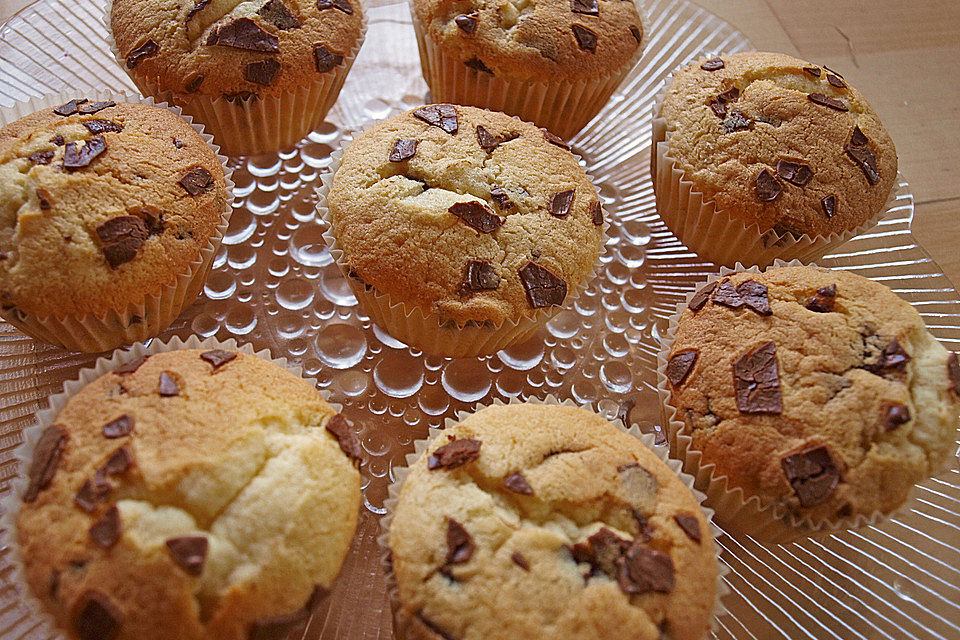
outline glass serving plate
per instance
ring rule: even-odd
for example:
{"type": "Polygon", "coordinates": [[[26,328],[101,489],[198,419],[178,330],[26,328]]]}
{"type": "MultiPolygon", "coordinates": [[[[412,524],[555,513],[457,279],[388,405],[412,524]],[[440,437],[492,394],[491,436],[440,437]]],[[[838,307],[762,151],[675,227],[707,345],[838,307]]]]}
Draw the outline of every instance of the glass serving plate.
{"type": "MultiPolygon", "coordinates": [[[[334,591],[312,618],[302,637],[359,640],[393,637],[377,538],[387,485],[416,440],[460,411],[493,401],[550,394],[588,404],[609,416],[624,411],[645,430],[659,432],[655,371],[658,339],[678,301],[717,267],[699,260],[658,221],[649,170],[651,106],[665,74],[702,52],[732,52],[751,48],[744,36],[719,19],[683,0],[648,1],[648,41],[644,57],[600,115],[572,141],[598,185],[612,227],[598,276],[576,302],[568,305],[532,340],[487,358],[455,360],[429,357],[390,338],[365,317],[325,247],[314,209],[318,179],[346,130],[428,101],[406,3],[373,2],[366,42],[327,122],[294,148],[276,155],[232,159],[237,198],[233,217],[203,294],[162,337],[195,334],[248,342],[299,363],[359,427],[367,458],[362,467],[364,502],[357,535],[334,591]]],[[[719,537],[730,590],[715,635],[720,638],[752,639],[783,638],[960,638],[960,473],[955,468],[922,484],[903,512],[879,526],[790,545],[762,545],[747,537],[719,537]]],[[[103,1],[38,0],[0,29],[0,107],[37,94],[73,89],[78,96],[95,89],[137,92],[110,54],[102,21],[103,1]]],[[[849,269],[890,286],[919,310],[931,330],[951,350],[960,350],[960,300],[952,285],[912,236],[913,197],[902,179],[897,204],[880,226],[846,244],[820,262],[825,266],[849,269]]],[[[37,410],[96,356],[70,354],[27,338],[3,322],[0,336],[0,491],[9,491],[12,453],[37,410]]],[[[8,549],[0,549],[0,638],[44,637],[20,600],[22,587],[11,583],[8,549]]]]}

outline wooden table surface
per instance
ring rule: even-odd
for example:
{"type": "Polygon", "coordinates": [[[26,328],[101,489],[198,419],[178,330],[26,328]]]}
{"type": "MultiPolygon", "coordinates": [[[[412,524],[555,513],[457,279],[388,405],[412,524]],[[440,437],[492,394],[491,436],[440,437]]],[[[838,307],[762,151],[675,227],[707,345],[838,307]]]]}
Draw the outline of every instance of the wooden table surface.
{"type": "MultiPolygon", "coordinates": [[[[911,184],[917,205],[913,229],[918,239],[956,285],[960,285],[960,224],[953,224],[960,215],[960,27],[960,0],[923,0],[917,3],[893,0],[695,0],[699,4],[744,32],[757,49],[786,52],[837,69],[868,98],[896,142],[901,172],[911,184]]],[[[4,21],[30,0],[0,0],[0,21],[4,21]]]]}

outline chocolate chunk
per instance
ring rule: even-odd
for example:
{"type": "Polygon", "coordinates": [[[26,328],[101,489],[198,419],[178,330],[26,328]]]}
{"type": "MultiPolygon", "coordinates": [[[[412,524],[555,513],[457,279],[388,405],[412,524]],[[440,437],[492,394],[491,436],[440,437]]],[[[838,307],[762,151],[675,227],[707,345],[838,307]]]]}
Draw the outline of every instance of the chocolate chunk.
{"type": "Polygon", "coordinates": [[[649,513],[654,508],[659,487],[659,483],[654,475],[638,463],[628,463],[618,467],[618,474],[624,487],[625,493],[631,504],[645,513],[649,513]]]}
{"type": "Polygon", "coordinates": [[[699,544],[702,539],[699,520],[694,514],[688,513],[674,514],[674,519],[678,525],[690,539],[699,544]]]}
{"type": "Polygon", "coordinates": [[[828,107],[835,110],[845,112],[849,110],[846,104],[840,100],[835,98],[829,97],[821,93],[808,93],[808,99],[816,104],[828,107]]]}
{"type": "Polygon", "coordinates": [[[812,507],[827,501],[841,479],[841,474],[825,445],[808,445],[783,455],[781,462],[783,472],[798,498],[802,507],[812,507]]]}
{"type": "Polygon", "coordinates": [[[881,424],[883,431],[890,431],[909,421],[911,417],[908,406],[898,403],[884,403],[881,407],[881,424]]]}
{"type": "Polygon", "coordinates": [[[149,231],[142,219],[136,216],[118,216],[107,221],[95,229],[101,244],[101,250],[111,268],[115,268],[134,259],[142,246],[149,236],[149,231]]]}
{"type": "Polygon", "coordinates": [[[530,571],[530,567],[529,563],[523,555],[519,552],[513,552],[511,555],[511,560],[518,566],[523,570],[528,572],[530,571]]]}
{"type": "Polygon", "coordinates": [[[820,78],[821,74],[821,69],[814,67],[804,67],[802,70],[814,77],[820,78]]]}
{"type": "Polygon", "coordinates": [[[52,111],[57,115],[66,117],[78,113],[79,105],[89,102],[87,98],[83,98],[81,99],[73,99],[64,104],[57,107],[52,111]]]}
{"type": "Polygon", "coordinates": [[[767,316],[772,315],[772,311],[769,300],[767,287],[761,283],[751,280],[746,280],[739,285],[736,289],[737,294],[742,298],[744,304],[753,311],[762,316],[767,316]]]}
{"type": "Polygon", "coordinates": [[[693,296],[687,306],[693,312],[699,311],[706,303],[710,298],[712,293],[717,286],[717,282],[712,282],[699,289],[693,296]]]}
{"type": "Polygon", "coordinates": [[[120,446],[108,459],[100,469],[104,475],[108,476],[119,475],[126,471],[133,464],[133,457],[129,450],[126,446],[120,446]]]}
{"type": "Polygon", "coordinates": [[[629,540],[620,537],[608,528],[603,527],[587,538],[586,544],[578,543],[575,547],[575,559],[588,562],[596,569],[612,578],[616,578],[618,571],[617,562],[628,550],[631,544],[629,540]]]}
{"type": "Polygon", "coordinates": [[[316,68],[319,73],[325,73],[330,71],[336,67],[342,64],[344,59],[343,55],[331,51],[321,44],[314,45],[314,56],[316,68]]]}
{"type": "Polygon", "coordinates": [[[570,150],[570,146],[564,141],[560,138],[546,129],[545,128],[541,128],[545,139],[550,143],[562,148],[566,150],[570,150]]]}
{"type": "Polygon", "coordinates": [[[849,144],[852,146],[863,146],[867,145],[869,141],[865,134],[860,130],[858,126],[855,126],[850,139],[849,144]]]}
{"type": "Polygon", "coordinates": [[[667,363],[665,373],[672,386],[677,387],[681,386],[688,376],[694,367],[699,355],[698,350],[694,349],[685,349],[678,352],[671,357],[667,363]]]}
{"type": "Polygon", "coordinates": [[[318,10],[325,10],[330,8],[334,8],[346,14],[353,14],[353,9],[349,0],[318,0],[317,4],[318,10]]]}
{"type": "Polygon", "coordinates": [[[206,42],[207,46],[217,45],[252,51],[279,53],[279,41],[277,37],[264,30],[250,18],[241,17],[219,26],[215,26],[210,32],[206,42]]]}
{"type": "Polygon", "coordinates": [[[103,101],[90,103],[85,101],[78,106],[78,114],[88,115],[96,113],[104,109],[116,106],[115,101],[103,101]]]}
{"type": "Polygon", "coordinates": [[[74,503],[85,512],[90,513],[95,512],[99,505],[107,499],[113,488],[106,478],[105,471],[101,472],[99,471],[95,474],[93,479],[86,479],[77,492],[74,497],[74,503]]]}
{"type": "Polygon", "coordinates": [[[428,456],[428,470],[435,470],[440,468],[453,469],[475,460],[479,457],[482,441],[471,438],[463,438],[454,440],[445,445],[440,447],[428,456]]]}
{"type": "Polygon", "coordinates": [[[259,9],[257,13],[280,30],[288,30],[298,28],[302,25],[302,21],[288,9],[288,7],[280,0],[270,0],[259,9]]]}
{"type": "Polygon", "coordinates": [[[836,196],[831,194],[832,195],[828,195],[821,199],[821,205],[825,215],[829,218],[831,218],[835,215],[836,211],[836,207],[837,201],[836,196]]]}
{"type": "Polygon", "coordinates": [[[477,57],[473,57],[463,62],[465,65],[478,71],[486,73],[494,76],[493,70],[488,67],[482,60],[477,57]]]}
{"type": "Polygon", "coordinates": [[[505,219],[497,215],[490,209],[480,202],[472,201],[471,202],[457,203],[449,207],[448,211],[459,218],[466,224],[480,233],[491,233],[504,224],[505,219]]]}
{"type": "Polygon", "coordinates": [[[123,125],[102,119],[91,119],[93,120],[84,121],[83,124],[91,134],[100,134],[108,132],[119,132],[123,130],[123,125]]]}
{"type": "Polygon", "coordinates": [[[601,205],[599,200],[593,202],[590,206],[591,215],[591,219],[594,225],[598,226],[602,226],[604,222],[604,219],[601,205]]]}
{"type": "Polygon", "coordinates": [[[176,381],[168,372],[165,371],[160,373],[158,388],[158,392],[161,397],[171,397],[179,395],[180,391],[176,381]]]}
{"type": "Polygon", "coordinates": [[[500,143],[500,139],[481,125],[477,125],[476,129],[479,146],[486,151],[491,151],[497,147],[500,143]]]}
{"type": "Polygon", "coordinates": [[[340,447],[344,454],[358,462],[362,462],[362,453],[359,438],[346,419],[342,414],[337,413],[329,419],[326,425],[326,430],[332,434],[337,440],[340,447]]]}
{"type": "Polygon", "coordinates": [[[71,142],[65,145],[65,152],[62,166],[66,169],[73,170],[87,166],[106,150],[106,141],[102,135],[97,135],[87,140],[83,147],[78,147],[77,142],[71,142]]]}
{"type": "Polygon", "coordinates": [[[472,292],[497,289],[500,283],[500,278],[497,274],[493,266],[489,261],[481,260],[471,260],[467,262],[463,283],[458,291],[462,296],[472,292]]]}
{"type": "Polygon", "coordinates": [[[774,201],[781,195],[783,188],[778,179],[768,169],[764,168],[758,174],[755,179],[755,192],[758,199],[763,202],[770,202],[774,201]]]}
{"type": "Polygon", "coordinates": [[[27,159],[34,164],[43,165],[49,165],[56,153],[52,150],[46,150],[44,151],[40,151],[30,155],[27,159]]]}
{"type": "Polygon", "coordinates": [[[588,51],[592,53],[596,53],[598,36],[595,32],[579,24],[573,24],[571,28],[578,45],[581,50],[588,51]]]}
{"type": "Polygon", "coordinates": [[[195,93],[200,87],[204,79],[204,76],[199,74],[194,76],[189,80],[187,82],[185,86],[185,92],[189,94],[190,93],[195,93]]]}
{"type": "Polygon", "coordinates": [[[250,82],[265,86],[270,86],[273,82],[277,73],[282,65],[277,61],[272,59],[262,60],[263,61],[252,62],[246,65],[244,75],[245,79],[250,82]]]}
{"type": "Polygon", "coordinates": [[[534,490],[520,471],[514,471],[505,476],[503,480],[504,487],[515,493],[526,495],[534,495],[534,490]]]}
{"type": "Polygon", "coordinates": [[[452,135],[457,133],[458,129],[458,120],[456,108],[450,104],[438,104],[436,105],[429,105],[418,109],[413,112],[415,117],[431,125],[439,128],[452,135]]]}
{"type": "Polygon", "coordinates": [[[726,133],[731,133],[737,131],[748,130],[752,128],[754,124],[753,120],[745,115],[740,111],[736,109],[730,109],[722,123],[722,125],[726,133]]]}
{"type": "Polygon", "coordinates": [[[846,88],[847,86],[843,80],[837,76],[831,73],[827,73],[826,77],[830,85],[839,88],[846,88]]]}
{"type": "Polygon", "coordinates": [[[885,375],[892,372],[898,371],[902,371],[906,364],[912,359],[903,349],[895,337],[884,348],[874,362],[867,365],[863,368],[877,375],[885,375]]]}
{"type": "Polygon", "coordinates": [[[159,47],[154,40],[148,39],[141,45],[132,50],[125,58],[125,62],[128,69],[133,69],[145,58],[155,55],[159,51],[159,47]]]}
{"type": "Polygon", "coordinates": [[[23,495],[23,502],[33,502],[40,492],[48,487],[56,472],[60,462],[67,437],[66,431],[62,426],[54,424],[45,428],[34,450],[28,473],[28,485],[23,495]]]}
{"type": "Polygon", "coordinates": [[[960,360],[956,353],[951,352],[947,360],[947,371],[951,384],[950,390],[960,396],[960,360]]]}
{"type": "Polygon", "coordinates": [[[37,197],[39,208],[42,210],[49,210],[51,207],[51,203],[49,199],[49,194],[45,190],[41,188],[37,188],[35,191],[37,197]]]}
{"type": "Polygon", "coordinates": [[[102,428],[103,435],[107,438],[113,439],[127,436],[133,431],[135,422],[133,417],[129,414],[124,414],[119,417],[105,424],[102,428]]]}
{"type": "Polygon", "coordinates": [[[112,603],[106,595],[94,590],[90,590],[83,593],[79,598],[76,605],[73,620],[74,629],[79,640],[113,640],[119,635],[124,619],[122,614],[112,603]]]}
{"type": "Polygon", "coordinates": [[[629,26],[629,31],[638,44],[640,44],[642,40],[642,34],[638,26],[634,25],[629,26]]]}
{"type": "Polygon", "coordinates": [[[734,309],[740,309],[744,304],[744,300],[733,285],[728,278],[724,278],[715,289],[713,293],[712,300],[715,304],[719,304],[734,309]]]}
{"type": "Polygon", "coordinates": [[[186,21],[189,22],[191,18],[205,8],[209,4],[211,0],[194,0],[194,5],[191,7],[186,15],[186,21]]]}
{"type": "Polygon", "coordinates": [[[832,311],[834,304],[837,289],[835,283],[828,286],[820,288],[809,300],[806,304],[806,308],[812,311],[820,313],[824,313],[832,311]]]}
{"type": "Polygon", "coordinates": [[[448,521],[447,535],[446,535],[448,550],[445,562],[446,565],[457,564],[462,564],[468,562],[475,549],[475,543],[470,535],[463,526],[451,517],[448,521]]]}
{"type": "Polygon", "coordinates": [[[212,174],[205,168],[201,166],[194,166],[187,171],[177,182],[190,196],[196,196],[213,188],[215,183],[212,174]]]}
{"type": "Polygon", "coordinates": [[[735,102],[739,99],[740,95],[739,89],[735,86],[734,86],[717,95],[717,99],[718,101],[725,104],[735,102]]]}
{"type": "Polygon", "coordinates": [[[189,575],[198,576],[202,574],[209,544],[206,536],[185,536],[166,539],[165,544],[173,561],[189,575]]]}
{"type": "Polygon", "coordinates": [[[163,212],[151,206],[133,208],[130,212],[135,214],[143,220],[150,235],[159,235],[163,233],[164,229],[163,212]]]}
{"type": "MultiPolygon", "coordinates": [[[[708,104],[716,116],[725,120],[728,112],[727,104],[738,101],[740,93],[738,87],[732,87],[727,90],[719,94],[715,99],[711,100],[708,104]]],[[[748,128],[752,125],[752,121],[740,112],[731,112],[732,118],[729,123],[724,122],[725,129],[729,125],[729,132],[736,129],[736,127],[748,128]]]]}
{"type": "Polygon", "coordinates": [[[733,365],[733,372],[737,406],[740,412],[746,414],[782,414],[782,399],[776,355],[776,345],[772,342],[766,342],[738,358],[733,365]]]}
{"type": "Polygon", "coordinates": [[[118,507],[115,505],[108,509],[102,517],[89,528],[89,534],[94,543],[98,546],[105,549],[113,546],[119,540],[121,529],[121,522],[118,507]]]}
{"type": "Polygon", "coordinates": [[[674,565],[669,555],[648,548],[639,543],[634,543],[626,553],[617,560],[618,570],[618,584],[623,592],[629,594],[640,594],[649,592],[670,593],[674,587],[674,565]]]}
{"type": "Polygon", "coordinates": [[[870,185],[875,185],[879,182],[880,176],[876,161],[876,157],[868,145],[868,139],[858,127],[856,126],[849,142],[845,147],[845,152],[861,169],[870,185]]]}
{"type": "Polygon", "coordinates": [[[214,370],[216,370],[238,357],[236,353],[218,349],[202,352],[199,357],[212,365],[214,370]]]}
{"type": "Polygon", "coordinates": [[[541,265],[528,261],[519,271],[521,282],[525,289],[531,308],[542,308],[562,304],[566,296],[568,286],[564,280],[541,265]]]}
{"type": "Polygon", "coordinates": [[[316,585],[304,606],[293,612],[279,615],[260,618],[252,623],[248,636],[248,640],[285,640],[294,629],[306,621],[312,612],[328,592],[321,585],[316,585]]]}
{"type": "Polygon", "coordinates": [[[54,144],[56,146],[63,146],[64,144],[64,139],[62,135],[58,134],[52,138],[51,137],[50,142],[54,144]]]}
{"type": "Polygon", "coordinates": [[[814,173],[808,165],[786,160],[779,160],[776,167],[777,173],[781,178],[797,186],[803,186],[809,182],[814,173]]]}
{"type": "Polygon", "coordinates": [[[500,210],[508,210],[514,206],[513,202],[510,201],[508,193],[503,189],[499,187],[493,187],[490,192],[491,198],[500,210]]]}
{"type": "Polygon", "coordinates": [[[146,355],[126,362],[121,365],[114,370],[114,373],[121,376],[134,373],[150,356],[146,355]]]}
{"type": "Polygon", "coordinates": [[[549,212],[554,216],[562,218],[568,215],[573,204],[575,196],[575,190],[571,189],[556,193],[552,196],[549,205],[549,212]]]}
{"type": "Polygon", "coordinates": [[[403,162],[415,156],[418,143],[418,139],[401,139],[396,140],[394,145],[388,157],[390,162],[403,162]]]}
{"type": "Polygon", "coordinates": [[[725,65],[722,59],[718,57],[714,57],[704,62],[700,65],[700,68],[707,71],[714,71],[722,69],[726,66],[725,65]]]}
{"type": "Polygon", "coordinates": [[[476,30],[478,23],[478,13],[475,11],[469,14],[462,14],[455,17],[455,22],[462,31],[468,34],[472,34],[476,30]]]}
{"type": "Polygon", "coordinates": [[[571,12],[589,15],[599,15],[599,8],[597,0],[571,0],[571,12]]]}
{"type": "Polygon", "coordinates": [[[708,105],[717,117],[722,119],[726,118],[727,108],[726,104],[714,99],[709,102],[708,105]]]}

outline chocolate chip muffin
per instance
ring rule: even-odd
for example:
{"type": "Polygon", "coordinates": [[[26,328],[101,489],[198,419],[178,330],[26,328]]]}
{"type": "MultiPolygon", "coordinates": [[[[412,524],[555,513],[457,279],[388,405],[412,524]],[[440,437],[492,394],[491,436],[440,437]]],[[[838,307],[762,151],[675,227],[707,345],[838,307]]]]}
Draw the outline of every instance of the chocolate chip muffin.
{"type": "Polygon", "coordinates": [[[229,194],[223,164],[201,134],[173,111],[147,104],[80,98],[35,112],[0,128],[0,306],[0,315],[31,336],[72,350],[94,352],[153,337],[166,328],[199,293],[227,223],[229,194]]]}
{"type": "MultiPolygon", "coordinates": [[[[847,272],[797,266],[733,274],[701,288],[689,301],[663,356],[661,386],[668,396],[676,455],[685,456],[689,466],[700,453],[699,466],[713,465],[713,483],[725,475],[727,490],[742,490],[746,500],[756,495],[762,507],[773,507],[771,517],[809,527],[889,513],[905,503],[914,484],[938,472],[954,454],[960,398],[960,367],[955,354],[948,353],[926,329],[917,311],[883,285],[847,272]]],[[[731,518],[715,500],[721,520],[731,518]]]]}
{"type": "Polygon", "coordinates": [[[688,245],[706,258],[732,266],[738,258],[753,265],[771,261],[767,253],[782,257],[800,240],[804,252],[815,239],[839,238],[872,222],[883,210],[897,178],[897,157],[893,142],[867,100],[834,70],[780,54],[747,52],[699,60],[675,73],[658,107],[660,121],[654,132],[658,208],[667,225],[688,245]],[[677,194],[682,182],[701,197],[688,203],[677,194]],[[751,231],[744,240],[729,233],[751,231]]]}
{"type": "Polygon", "coordinates": [[[411,467],[399,493],[387,538],[396,586],[395,627],[399,638],[426,640],[445,638],[499,640],[522,638],[693,640],[707,635],[716,600],[717,564],[709,524],[692,494],[669,467],[639,441],[590,411],[563,405],[517,404],[487,407],[440,433],[411,467]]]}
{"type": "Polygon", "coordinates": [[[107,16],[115,43],[114,54],[143,93],[178,105],[205,125],[229,155],[270,153],[294,144],[321,123],[337,97],[362,42],[366,27],[365,12],[360,0],[269,0],[237,1],[183,0],[159,4],[150,0],[113,0],[107,16]]]}
{"type": "Polygon", "coordinates": [[[303,621],[333,582],[353,536],[360,500],[359,474],[352,459],[361,453],[355,432],[310,383],[258,356],[218,349],[182,349],[128,362],[79,389],[66,403],[35,446],[15,527],[26,581],[34,595],[71,638],[228,640],[280,638],[303,621]]]}
{"type": "Polygon", "coordinates": [[[573,136],[600,111],[640,56],[645,28],[634,0],[543,0],[533,3],[504,0],[470,0],[458,3],[445,0],[411,0],[424,75],[434,100],[471,105],[505,112],[541,126],[566,139],[573,136]]]}
{"type": "Polygon", "coordinates": [[[418,108],[383,121],[360,134],[344,152],[332,178],[325,178],[326,201],[321,197],[323,217],[331,227],[328,237],[336,258],[366,311],[396,338],[432,354],[461,357],[490,353],[531,336],[563,303],[584,288],[602,250],[603,216],[596,190],[568,147],[558,138],[516,118],[471,107],[438,104],[418,108]]]}

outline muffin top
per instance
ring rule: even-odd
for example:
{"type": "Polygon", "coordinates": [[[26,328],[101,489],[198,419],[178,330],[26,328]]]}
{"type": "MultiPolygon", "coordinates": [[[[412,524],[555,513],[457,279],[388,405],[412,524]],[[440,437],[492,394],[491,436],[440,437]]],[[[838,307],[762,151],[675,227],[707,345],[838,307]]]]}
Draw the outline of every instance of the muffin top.
{"type": "Polygon", "coordinates": [[[827,235],[857,228],[882,210],[897,178],[897,157],[893,142],[865,98],[832,70],[781,54],[748,52],[700,60],[676,73],[660,109],[669,131],[669,151],[693,186],[723,211],[749,224],[758,224],[762,232],[827,235]]]}
{"type": "Polygon", "coordinates": [[[345,452],[360,455],[356,434],[310,383],[257,356],[218,350],[183,350],[162,353],[124,365],[85,386],[68,401],[37,444],[17,521],[18,537],[28,583],[37,599],[75,638],[228,640],[282,636],[268,634],[305,619],[304,604],[312,605],[332,583],[349,546],[357,520],[360,495],[359,474],[345,452]]]}
{"type": "Polygon", "coordinates": [[[576,290],[591,273],[601,251],[603,218],[597,193],[575,157],[561,140],[515,117],[471,107],[442,104],[422,107],[385,120],[363,132],[346,150],[331,185],[327,201],[333,232],[344,255],[341,263],[352,277],[397,301],[419,306],[459,322],[499,322],[564,302],[567,293],[576,290]]]}
{"type": "Polygon", "coordinates": [[[449,55],[459,56],[465,64],[478,72],[515,79],[541,81],[547,78],[574,80],[605,76],[622,69],[633,57],[641,46],[644,30],[636,5],[631,0],[437,0],[413,0],[414,11],[427,36],[449,55]]]}
{"type": "Polygon", "coordinates": [[[701,464],[716,464],[715,477],[727,476],[731,486],[760,497],[762,504],[779,504],[798,517],[810,516],[814,521],[894,510],[906,500],[913,484],[940,470],[955,449],[960,373],[956,355],[948,353],[926,329],[918,313],[887,287],[851,273],[807,267],[772,268],[761,274],[737,273],[699,290],[681,315],[665,372],[672,403],[693,439],[690,447],[704,452],[701,464]]]}
{"type": "Polygon", "coordinates": [[[111,28],[117,49],[131,73],[157,82],[162,90],[184,95],[222,96],[231,101],[245,100],[255,96],[275,95],[323,80],[323,75],[343,64],[361,36],[364,9],[360,0],[214,0],[179,0],[161,3],[150,0],[114,0],[111,12],[111,28]]]}
{"type": "Polygon", "coordinates": [[[518,404],[487,407],[440,433],[413,465],[403,484],[389,532],[389,546],[399,594],[399,617],[408,637],[423,639],[498,640],[549,638],[612,640],[698,639],[707,633],[715,601],[717,570],[714,545],[709,526],[694,496],[659,458],[636,439],[591,412],[569,406],[518,404]]]}
{"type": "Polygon", "coordinates": [[[0,128],[0,302],[6,310],[19,309],[39,316],[99,313],[122,308],[175,283],[178,275],[186,274],[216,231],[226,208],[227,195],[223,167],[212,149],[188,123],[168,109],[142,104],[99,102],[79,98],[55,108],[41,110],[0,128]]]}

